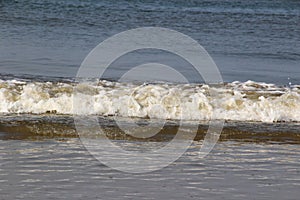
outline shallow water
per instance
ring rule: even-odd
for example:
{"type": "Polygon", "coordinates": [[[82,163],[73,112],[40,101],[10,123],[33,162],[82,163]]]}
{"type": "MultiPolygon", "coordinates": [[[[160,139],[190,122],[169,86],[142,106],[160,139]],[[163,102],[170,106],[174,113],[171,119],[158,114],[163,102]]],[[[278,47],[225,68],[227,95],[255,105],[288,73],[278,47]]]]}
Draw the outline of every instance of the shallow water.
{"type": "MultiPolygon", "coordinates": [[[[300,181],[299,160],[300,156],[299,147],[300,142],[299,123],[280,123],[226,122],[220,138],[213,151],[204,158],[199,158],[199,153],[203,138],[207,129],[207,122],[199,123],[197,136],[185,154],[173,163],[162,169],[148,173],[132,174],[118,171],[105,166],[89,153],[77,135],[72,117],[47,114],[41,115],[18,114],[2,116],[0,123],[0,190],[2,199],[68,199],[72,198],[79,199],[195,199],[203,198],[208,199],[298,199],[300,181]]],[[[99,117],[99,123],[106,132],[106,136],[117,145],[128,151],[145,149],[149,150],[159,147],[173,138],[177,131],[178,121],[168,121],[163,130],[158,134],[150,139],[137,139],[125,134],[116,127],[115,117],[99,117]]],[[[184,125],[187,134],[195,128],[195,122],[191,121],[184,125]]],[[[131,131],[133,121],[123,118],[127,128],[131,131]]],[[[147,119],[134,121],[141,124],[147,124],[147,119]]],[[[102,140],[103,135],[92,140],[102,140]]],[[[90,133],[97,130],[90,127],[90,133]]],[[[112,155],[110,159],[118,159],[112,155]]],[[[182,143],[186,139],[182,138],[182,143]]]]}
{"type": "MultiPolygon", "coordinates": [[[[186,154],[173,164],[161,170],[144,174],[134,175],[116,171],[104,166],[91,156],[83,147],[78,139],[67,139],[53,140],[26,141],[15,140],[0,140],[0,158],[1,168],[0,175],[1,185],[0,190],[2,199],[68,199],[72,198],[79,199],[187,199],[242,199],[298,199],[300,181],[299,174],[299,146],[290,144],[245,143],[241,142],[219,142],[211,154],[204,159],[198,159],[199,142],[194,142],[186,154]]],[[[125,141],[126,146],[136,145],[125,141]]]]}

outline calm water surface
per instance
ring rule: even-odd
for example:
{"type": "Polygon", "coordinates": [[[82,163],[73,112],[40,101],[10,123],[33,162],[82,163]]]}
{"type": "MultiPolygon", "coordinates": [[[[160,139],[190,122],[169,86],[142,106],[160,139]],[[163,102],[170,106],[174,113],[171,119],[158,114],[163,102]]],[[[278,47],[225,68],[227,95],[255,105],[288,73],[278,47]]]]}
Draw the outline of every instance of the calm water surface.
{"type": "MultiPolygon", "coordinates": [[[[5,140],[0,141],[0,158],[1,168],[0,173],[1,181],[0,185],[1,199],[121,199],[242,199],[298,199],[300,182],[299,157],[300,159],[299,145],[285,144],[248,143],[240,142],[222,142],[218,143],[212,153],[204,159],[198,159],[199,143],[195,142],[183,157],[168,167],[158,171],[145,174],[135,175],[118,172],[100,164],[85,150],[78,139],[65,139],[60,141],[56,140],[31,141],[5,140]]],[[[124,142],[129,146],[133,144],[124,142]]]]}
{"type": "MultiPolygon", "coordinates": [[[[236,81],[245,81],[249,80],[267,82],[286,85],[289,77],[294,84],[299,84],[300,76],[300,2],[295,0],[268,0],[240,1],[234,0],[218,1],[214,0],[204,1],[185,1],[179,0],[170,2],[166,1],[86,1],[56,0],[52,1],[28,0],[26,1],[0,1],[0,45],[0,73],[29,74],[52,76],[74,76],[80,64],[88,53],[100,42],[117,33],[133,28],[148,26],[156,26],[174,29],[188,35],[196,40],[207,49],[218,65],[225,81],[229,82],[236,81]]],[[[114,78],[114,72],[107,78],[114,78]]],[[[121,65],[116,71],[123,69],[121,65]]]]}

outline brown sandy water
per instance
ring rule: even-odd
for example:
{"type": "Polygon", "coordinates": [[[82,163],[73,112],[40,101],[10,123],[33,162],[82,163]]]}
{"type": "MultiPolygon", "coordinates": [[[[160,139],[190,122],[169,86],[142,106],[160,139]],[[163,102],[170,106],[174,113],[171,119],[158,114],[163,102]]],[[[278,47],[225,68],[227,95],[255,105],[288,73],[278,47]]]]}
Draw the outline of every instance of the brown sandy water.
{"type": "MultiPolygon", "coordinates": [[[[294,199],[298,199],[300,182],[300,172],[299,123],[275,123],[271,124],[255,123],[227,122],[222,133],[221,138],[211,153],[203,159],[198,158],[199,149],[207,127],[204,122],[199,124],[199,128],[196,139],[186,153],[175,162],[163,169],[149,173],[139,174],[130,174],[114,170],[100,163],[85,149],[76,133],[73,122],[72,117],[47,115],[43,116],[21,115],[1,116],[0,131],[0,199],[160,199],[294,199]]],[[[116,143],[125,148],[134,148],[136,145],[167,142],[173,138],[178,124],[174,121],[170,121],[158,135],[148,140],[136,139],[126,135],[117,129],[111,118],[100,118],[100,123],[107,131],[107,136],[116,143]]],[[[146,121],[138,121],[142,124],[146,121]]]]}

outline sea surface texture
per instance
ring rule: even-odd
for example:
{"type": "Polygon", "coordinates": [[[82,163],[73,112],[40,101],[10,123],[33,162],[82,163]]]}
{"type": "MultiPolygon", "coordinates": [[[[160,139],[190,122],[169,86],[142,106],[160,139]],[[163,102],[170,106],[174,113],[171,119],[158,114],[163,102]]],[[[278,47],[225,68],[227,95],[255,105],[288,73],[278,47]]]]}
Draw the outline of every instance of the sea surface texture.
{"type": "MultiPolygon", "coordinates": [[[[106,199],[267,199],[299,199],[300,174],[300,0],[204,0],[149,1],[145,0],[85,0],[0,0],[0,200],[17,199],[106,199]],[[169,52],[151,49],[131,52],[114,61],[99,80],[86,79],[79,81],[75,75],[87,55],[101,42],[117,33],[139,27],[161,27],[175,30],[191,37],[204,47],[218,66],[224,82],[206,83],[185,60],[169,52]],[[177,145],[184,144],[191,133],[195,131],[195,136],[186,152],[176,161],[161,170],[139,174],[129,174],[106,166],[90,154],[82,142],[85,137],[94,142],[109,139],[117,146],[127,150],[151,151],[166,144],[174,139],[180,126],[183,135],[177,145]],[[137,77],[124,76],[131,68],[146,63],[159,63],[170,66],[184,75],[188,82],[170,81],[166,72],[157,70],[153,73],[140,73],[137,77]],[[224,121],[223,130],[215,147],[205,158],[199,158],[199,152],[211,121],[224,121]],[[74,119],[79,116],[86,120],[87,133],[79,134],[74,119]],[[157,134],[148,138],[136,137],[140,133],[150,131],[156,128],[162,128],[157,134]],[[90,126],[88,119],[93,117],[98,120],[98,126],[90,126]],[[103,130],[102,134],[98,134],[100,126],[103,130]]],[[[104,154],[110,158],[110,152],[105,150],[104,154]]],[[[112,154],[111,159],[119,160],[112,154]]],[[[148,72],[153,69],[148,65],[148,72]]],[[[113,44],[117,47],[123,44],[113,44]]]]}

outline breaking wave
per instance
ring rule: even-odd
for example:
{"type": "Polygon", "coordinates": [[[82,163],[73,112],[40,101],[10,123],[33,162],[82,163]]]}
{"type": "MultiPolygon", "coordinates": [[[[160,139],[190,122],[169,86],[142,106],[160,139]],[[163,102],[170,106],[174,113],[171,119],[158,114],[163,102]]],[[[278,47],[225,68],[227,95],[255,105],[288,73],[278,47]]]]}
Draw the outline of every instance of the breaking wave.
{"type": "Polygon", "coordinates": [[[65,114],[69,115],[74,114],[130,117],[168,119],[199,120],[208,120],[213,118],[220,119],[240,121],[274,122],[283,121],[300,121],[300,86],[295,85],[291,87],[280,87],[273,84],[262,83],[250,81],[244,82],[234,82],[221,85],[191,84],[146,83],[142,84],[113,82],[103,80],[95,83],[81,83],[57,81],[45,82],[47,81],[23,81],[12,79],[14,80],[0,80],[0,112],[3,114],[14,114],[18,113],[41,114],[51,113],[54,114],[65,114]]]}

